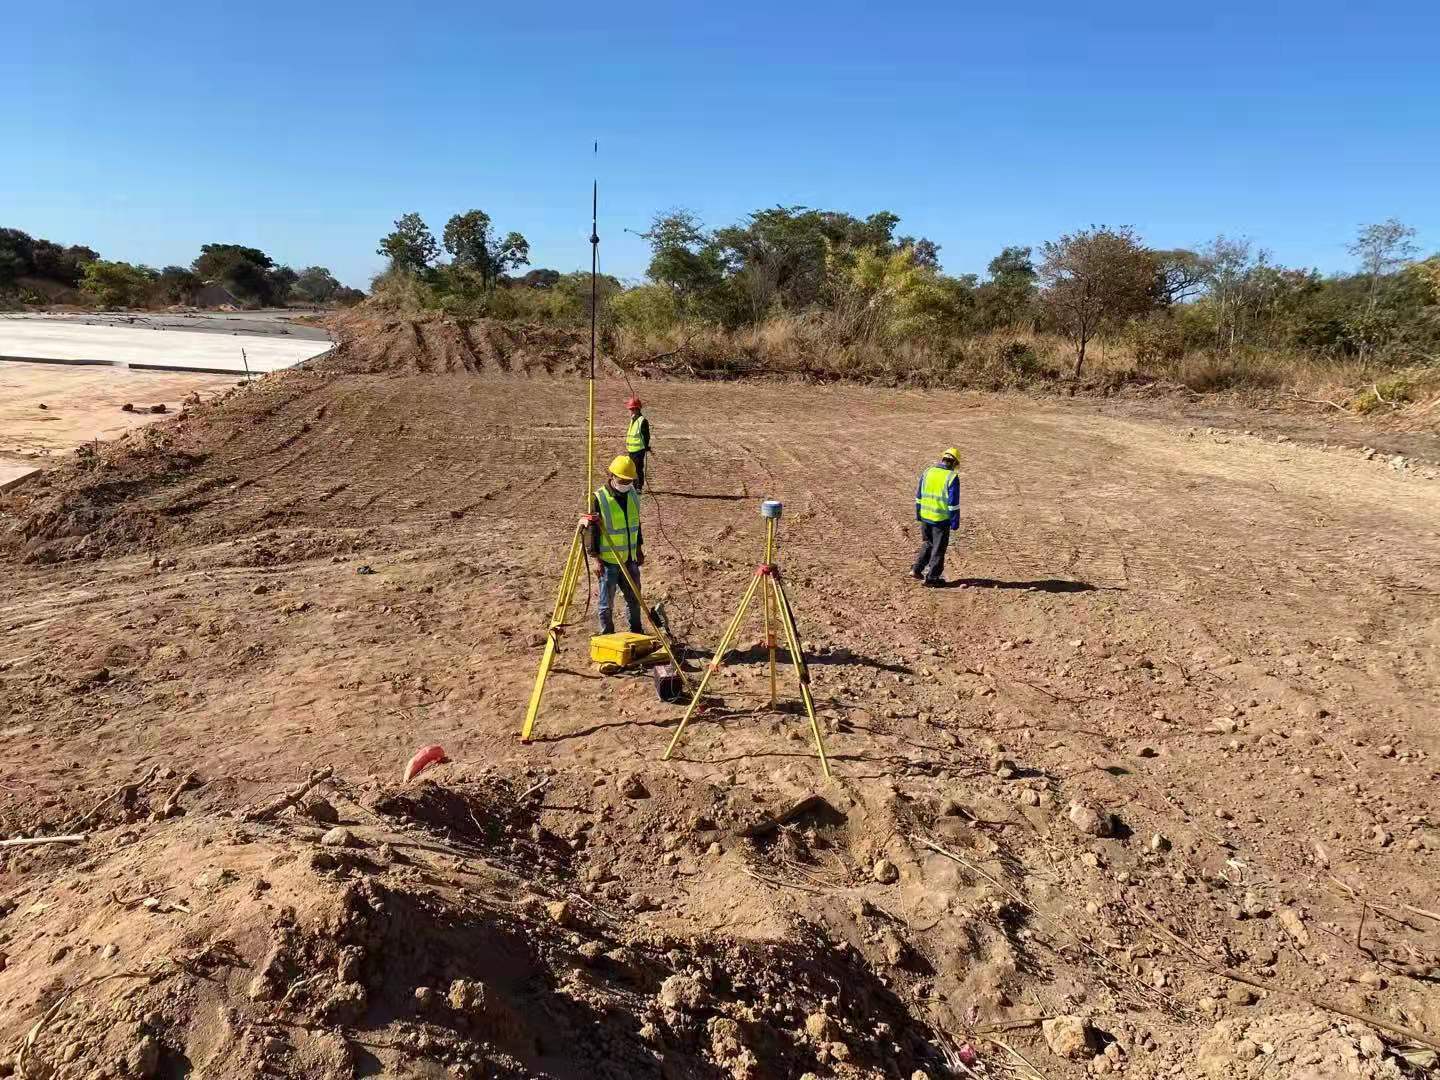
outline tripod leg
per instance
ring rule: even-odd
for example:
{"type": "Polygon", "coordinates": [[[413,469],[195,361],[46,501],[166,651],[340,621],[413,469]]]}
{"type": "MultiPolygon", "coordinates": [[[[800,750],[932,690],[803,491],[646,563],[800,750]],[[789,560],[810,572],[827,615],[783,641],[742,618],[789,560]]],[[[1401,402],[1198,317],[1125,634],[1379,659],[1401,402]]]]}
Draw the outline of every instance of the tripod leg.
{"type": "Polygon", "coordinates": [[[669,759],[684,730],[700,701],[712,675],[718,668],[728,653],[763,575],[757,572],[747,588],[736,612],[725,632],[714,656],[703,672],[698,686],[663,756],[663,760],[669,759]]]}
{"type": "Polygon", "coordinates": [[[782,625],[800,686],[800,694],[809,719],[817,751],[825,777],[829,779],[831,774],[808,683],[808,671],[803,657],[792,611],[782,584],[778,577],[772,582],[782,625]]]}
{"type": "Polygon", "coordinates": [[[521,742],[529,742],[538,713],[545,686],[555,657],[560,629],[563,625],[584,566],[583,535],[581,526],[577,526],[560,584],[552,614],[545,647],[527,708],[521,732],[521,742]]]}
{"type": "Polygon", "coordinates": [[[661,627],[656,624],[643,598],[641,591],[623,561],[614,565],[617,565],[627,586],[629,587],[641,609],[642,616],[652,633],[660,642],[663,650],[679,676],[683,685],[687,690],[690,684],[687,676],[674,652],[668,633],[661,627]]]}
{"type": "Polygon", "coordinates": [[[772,578],[765,590],[764,604],[765,610],[765,637],[769,655],[769,672],[770,702],[772,710],[778,705],[777,690],[777,663],[776,656],[775,621],[776,617],[774,595],[775,584],[772,578]]]}

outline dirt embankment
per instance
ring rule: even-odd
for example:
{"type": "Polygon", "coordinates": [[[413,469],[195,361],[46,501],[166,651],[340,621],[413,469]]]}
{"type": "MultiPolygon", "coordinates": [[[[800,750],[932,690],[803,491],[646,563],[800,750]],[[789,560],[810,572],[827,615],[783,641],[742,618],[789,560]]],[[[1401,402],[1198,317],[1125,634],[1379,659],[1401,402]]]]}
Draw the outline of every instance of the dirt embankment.
{"type": "MultiPolygon", "coordinates": [[[[32,1076],[412,1076],[877,1077],[1042,1076],[1293,1078],[1411,1076],[1440,1034],[1440,747],[1435,728],[1440,495],[1421,469],[1086,403],[770,383],[644,385],[658,449],[645,502],[647,595],[664,601],[697,672],[755,567],[761,497],[784,499],[780,552],[835,777],[822,779],[783,671],[780,710],[770,710],[762,630],[752,623],[671,762],[658,759],[678,717],[643,678],[600,678],[583,655],[594,591],[577,601],[533,745],[515,741],[582,487],[581,338],[517,339],[512,329],[419,326],[396,320],[357,336],[316,368],[276,375],[101,448],[7,506],[0,615],[0,835],[84,835],[84,841],[0,848],[0,1066],[32,1076]],[[915,472],[947,445],[962,448],[962,528],[952,542],[947,590],[910,583],[915,472]],[[253,821],[253,810],[324,766],[334,771],[299,807],[253,821]],[[452,759],[402,787],[398,772],[415,747],[436,741],[452,759]]],[[[602,457],[623,437],[625,384],[608,375],[599,386],[602,457]]]]}

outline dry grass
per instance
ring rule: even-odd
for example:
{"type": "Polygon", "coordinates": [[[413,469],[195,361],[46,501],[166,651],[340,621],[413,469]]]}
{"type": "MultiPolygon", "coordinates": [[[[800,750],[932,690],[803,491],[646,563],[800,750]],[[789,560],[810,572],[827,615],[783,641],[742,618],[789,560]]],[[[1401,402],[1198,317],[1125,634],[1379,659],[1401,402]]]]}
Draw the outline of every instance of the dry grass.
{"type": "Polygon", "coordinates": [[[1307,354],[1243,349],[1230,354],[1198,349],[1176,357],[1145,356],[1128,337],[1092,340],[1082,380],[1073,381],[1074,347],[1059,336],[1018,330],[993,332],[960,339],[944,337],[890,341],[880,336],[853,337],[839,318],[819,314],[776,317],[757,326],[730,331],[709,324],[680,324],[661,331],[644,332],[621,326],[610,331],[608,345],[623,364],[710,378],[770,376],[987,390],[1058,389],[1108,393],[1127,387],[1169,385],[1199,394],[1234,394],[1253,403],[1281,398],[1337,407],[1353,413],[1420,412],[1440,418],[1432,400],[1440,393],[1440,367],[1429,365],[1399,370],[1385,364],[1352,360],[1323,360],[1307,354]]]}

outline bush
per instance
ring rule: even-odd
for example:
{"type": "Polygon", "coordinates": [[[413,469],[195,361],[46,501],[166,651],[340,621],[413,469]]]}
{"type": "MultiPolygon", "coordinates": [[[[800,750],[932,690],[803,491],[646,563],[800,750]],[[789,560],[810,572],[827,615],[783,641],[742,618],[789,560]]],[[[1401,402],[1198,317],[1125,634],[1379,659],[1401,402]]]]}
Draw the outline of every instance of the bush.
{"type": "Polygon", "coordinates": [[[1204,393],[1235,389],[1254,389],[1278,387],[1292,381],[1293,373],[1290,366],[1284,359],[1269,355],[1236,352],[1230,355],[1214,353],[1191,354],[1181,363],[1178,374],[1181,382],[1196,393],[1204,393]]]}
{"type": "Polygon", "coordinates": [[[1171,371],[1183,359],[1189,346],[1185,325],[1167,313],[1160,313],[1132,323],[1126,336],[1133,351],[1136,364],[1141,367],[1171,371]]]}
{"type": "Polygon", "coordinates": [[[649,285],[629,289],[613,297],[608,310],[614,325],[647,334],[662,333],[674,327],[681,320],[679,306],[674,290],[662,285],[649,285]]]}
{"type": "Polygon", "coordinates": [[[103,307],[143,307],[149,302],[157,278],[156,273],[148,268],[117,261],[96,260],[85,265],[80,288],[103,307]]]}
{"type": "Polygon", "coordinates": [[[1349,404],[1352,410],[1365,414],[1387,410],[1423,400],[1424,393],[1418,379],[1410,374],[1400,374],[1376,382],[1353,397],[1349,404]]]}

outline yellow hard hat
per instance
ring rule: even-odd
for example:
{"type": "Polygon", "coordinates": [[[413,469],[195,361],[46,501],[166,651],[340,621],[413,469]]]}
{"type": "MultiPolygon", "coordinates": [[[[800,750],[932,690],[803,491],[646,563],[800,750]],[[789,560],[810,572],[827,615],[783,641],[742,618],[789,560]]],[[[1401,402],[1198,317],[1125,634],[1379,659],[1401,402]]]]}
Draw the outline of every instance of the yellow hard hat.
{"type": "Polygon", "coordinates": [[[942,459],[951,459],[958,463],[961,457],[960,452],[957,448],[951,447],[946,450],[942,455],[942,459]]]}
{"type": "Polygon", "coordinates": [[[627,455],[619,455],[612,460],[608,468],[609,473],[623,480],[634,481],[638,478],[633,460],[627,455]]]}

